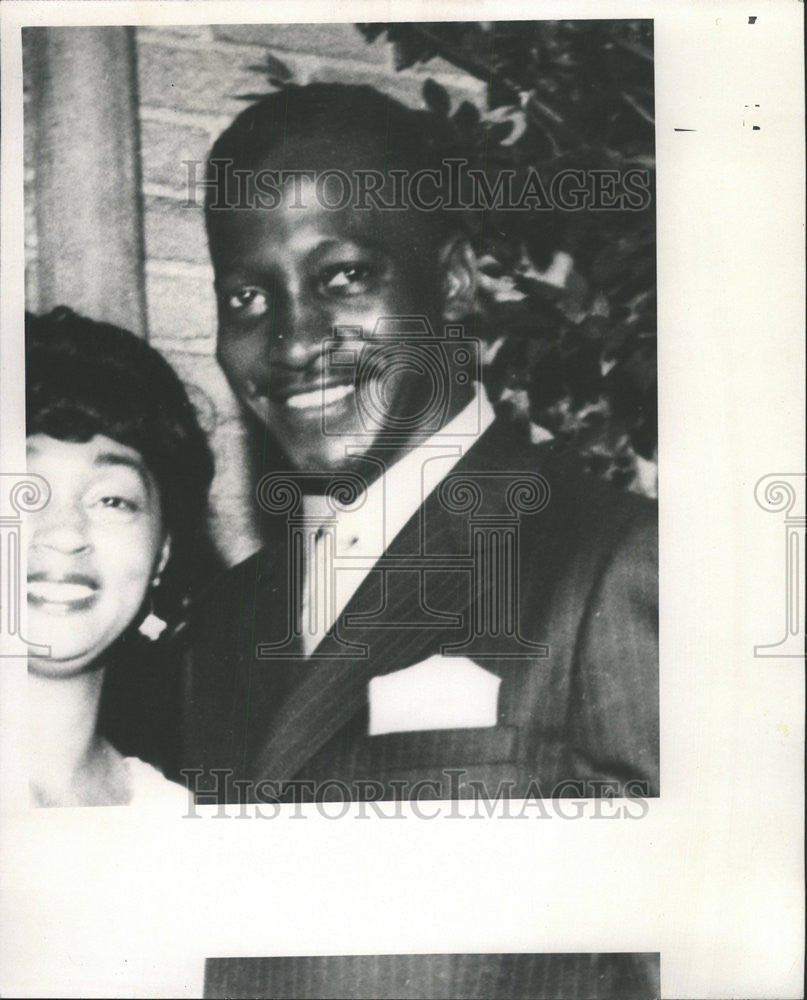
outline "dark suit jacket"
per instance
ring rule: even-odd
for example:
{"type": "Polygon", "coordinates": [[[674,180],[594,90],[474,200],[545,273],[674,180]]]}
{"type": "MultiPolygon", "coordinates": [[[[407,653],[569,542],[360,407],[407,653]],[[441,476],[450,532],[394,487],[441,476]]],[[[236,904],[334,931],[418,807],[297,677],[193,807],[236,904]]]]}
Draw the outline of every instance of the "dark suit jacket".
{"type": "Polygon", "coordinates": [[[534,446],[519,428],[497,419],[417,511],[358,590],[312,658],[302,660],[295,639],[283,645],[295,613],[285,517],[277,517],[268,546],[225,575],[201,609],[192,633],[184,685],[182,766],[204,772],[197,788],[210,787],[219,798],[266,801],[290,790],[282,782],[297,782],[291,795],[311,799],[316,782],[343,782],[352,798],[465,798],[481,789],[514,797],[607,794],[597,781],[613,782],[618,794],[658,795],[657,517],[654,503],[581,475],[553,444],[534,446]],[[367,736],[367,687],[370,679],[454,650],[501,677],[496,726],[367,736]],[[221,769],[248,784],[224,787],[221,769]]]}
{"type": "Polygon", "coordinates": [[[559,953],[555,954],[507,954],[335,956],[209,959],[206,966],[205,997],[231,1000],[263,998],[366,1000],[524,1000],[654,1000],[659,997],[659,954],[587,954],[559,953]]]}

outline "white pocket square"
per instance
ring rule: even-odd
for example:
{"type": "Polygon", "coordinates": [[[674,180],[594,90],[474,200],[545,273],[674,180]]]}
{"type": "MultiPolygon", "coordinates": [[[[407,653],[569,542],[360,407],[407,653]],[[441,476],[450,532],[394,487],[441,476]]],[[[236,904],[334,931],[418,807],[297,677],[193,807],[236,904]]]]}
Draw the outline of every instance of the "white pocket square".
{"type": "Polygon", "coordinates": [[[396,672],[373,678],[368,685],[369,711],[369,735],[428,730],[495,726],[497,721],[498,696],[501,679],[467,658],[435,655],[426,660],[396,672]]]}

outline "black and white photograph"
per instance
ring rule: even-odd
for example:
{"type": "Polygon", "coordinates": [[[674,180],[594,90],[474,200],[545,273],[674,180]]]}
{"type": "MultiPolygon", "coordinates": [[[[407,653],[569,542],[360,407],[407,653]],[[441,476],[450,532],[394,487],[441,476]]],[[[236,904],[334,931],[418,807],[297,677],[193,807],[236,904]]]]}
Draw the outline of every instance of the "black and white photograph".
{"type": "Polygon", "coordinates": [[[466,1000],[494,997],[498,1000],[538,1000],[562,996],[566,1000],[610,1000],[618,995],[623,1000],[645,1000],[659,996],[659,955],[648,954],[569,954],[363,955],[271,957],[267,958],[208,958],[205,968],[205,998],[212,1000],[236,1000],[267,997],[288,997],[294,1000],[357,1000],[370,996],[384,1000],[439,1000],[444,997],[466,1000]]]}
{"type": "Polygon", "coordinates": [[[443,18],[418,6],[351,5],[350,13],[245,3],[47,2],[3,10],[3,381],[2,578],[4,686],[3,812],[11,869],[0,905],[21,915],[4,950],[10,995],[243,997],[637,998],[794,995],[799,976],[803,699],[798,573],[804,545],[803,384],[795,374],[803,348],[803,259],[798,45],[785,49],[777,78],[775,48],[799,19],[779,0],[755,16],[724,0],[707,17],[689,4],[555,4],[543,11],[454,3],[443,18]],[[754,955],[769,949],[780,966],[769,982],[754,955]],[[762,793],[759,811],[749,818],[744,800],[762,793]],[[30,934],[39,922],[46,969],[30,934]]]}
{"type": "Polygon", "coordinates": [[[42,805],[116,804],[137,798],[166,774],[202,801],[249,802],[455,798],[651,797],[659,795],[654,130],[652,21],[600,20],[208,27],[204,33],[128,28],[34,28],[23,31],[31,226],[26,351],[28,466],[53,492],[29,539],[27,639],[51,651],[30,666],[38,755],[32,762],[32,795],[42,805]]]}

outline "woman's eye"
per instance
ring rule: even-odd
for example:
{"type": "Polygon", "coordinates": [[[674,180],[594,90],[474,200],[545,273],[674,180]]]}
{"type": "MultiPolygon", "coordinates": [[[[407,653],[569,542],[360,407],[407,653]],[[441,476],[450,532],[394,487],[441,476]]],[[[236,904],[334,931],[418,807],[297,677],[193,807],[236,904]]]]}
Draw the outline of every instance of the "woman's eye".
{"type": "Polygon", "coordinates": [[[130,500],[125,497],[102,497],[98,502],[100,506],[110,510],[135,511],[141,508],[134,500],[130,500]]]}
{"type": "Polygon", "coordinates": [[[264,314],[268,309],[268,297],[261,289],[253,287],[244,287],[226,295],[226,304],[230,312],[251,318],[255,318],[264,314]]]}
{"type": "Polygon", "coordinates": [[[132,510],[137,509],[137,504],[133,501],[120,496],[109,496],[101,498],[100,502],[103,506],[118,509],[127,509],[132,510]]]}
{"type": "Polygon", "coordinates": [[[122,523],[137,517],[144,508],[144,504],[132,496],[125,496],[118,494],[106,494],[88,502],[90,514],[98,522],[122,523]]]}
{"type": "Polygon", "coordinates": [[[371,269],[363,265],[350,265],[331,270],[325,277],[323,284],[324,289],[328,292],[339,295],[358,295],[367,292],[370,288],[373,276],[371,269]]]}

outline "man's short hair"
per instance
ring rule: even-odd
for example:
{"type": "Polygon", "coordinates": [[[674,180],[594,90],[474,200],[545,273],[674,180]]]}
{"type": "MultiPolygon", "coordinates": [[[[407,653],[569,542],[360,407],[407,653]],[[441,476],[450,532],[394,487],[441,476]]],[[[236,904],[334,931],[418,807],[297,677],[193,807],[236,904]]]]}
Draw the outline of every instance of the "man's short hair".
{"type": "MultiPolygon", "coordinates": [[[[242,111],[216,141],[208,158],[205,206],[206,222],[210,230],[213,207],[232,204],[238,185],[232,170],[254,170],[272,154],[279,154],[278,170],[283,168],[283,149],[297,140],[314,140],[333,158],[327,169],[338,169],[343,165],[345,143],[352,139],[368,150],[368,165],[385,173],[393,169],[410,171],[439,170],[445,158],[451,154],[446,142],[446,128],[431,112],[412,109],[369,86],[328,83],[313,83],[306,85],[289,85],[260,99],[242,111]]],[[[429,211],[438,225],[446,225],[447,217],[453,217],[451,224],[457,225],[456,213],[429,211]]]]}

